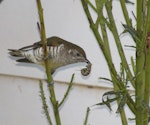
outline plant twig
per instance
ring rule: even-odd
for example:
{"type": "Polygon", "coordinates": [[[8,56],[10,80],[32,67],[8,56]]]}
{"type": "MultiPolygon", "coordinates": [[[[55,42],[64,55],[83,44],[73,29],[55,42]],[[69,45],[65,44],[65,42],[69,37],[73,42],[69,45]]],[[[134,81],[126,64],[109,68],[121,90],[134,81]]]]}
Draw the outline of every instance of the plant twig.
{"type": "Polygon", "coordinates": [[[126,5],[125,0],[120,0],[120,2],[124,16],[125,19],[128,26],[131,27],[132,27],[132,23],[130,18],[129,17],[127,9],[125,3],[126,5]]]}
{"type": "Polygon", "coordinates": [[[91,0],[86,0],[86,1],[91,8],[97,13],[97,9],[95,7],[90,1],[91,0]]]}
{"type": "Polygon", "coordinates": [[[59,104],[58,107],[60,107],[64,102],[68,95],[73,84],[74,75],[76,74],[73,74],[72,76],[69,84],[66,92],[64,95],[63,99],[62,100],[59,104]]]}
{"type": "Polygon", "coordinates": [[[46,98],[44,93],[42,80],[40,80],[39,83],[40,89],[40,93],[41,95],[40,96],[42,100],[44,112],[47,118],[49,125],[53,125],[51,119],[50,115],[49,114],[48,107],[46,103],[46,98]]]}
{"type": "Polygon", "coordinates": [[[89,106],[86,111],[86,116],[85,117],[84,124],[82,125],[87,125],[89,114],[90,110],[89,106]]]}
{"type": "MultiPolygon", "coordinates": [[[[144,35],[145,37],[146,33],[144,29],[145,23],[145,11],[146,7],[145,4],[143,4],[145,0],[138,0],[136,1],[137,3],[137,22],[136,26],[137,34],[140,40],[139,42],[136,42],[136,74],[138,74],[135,81],[136,85],[135,90],[136,98],[135,103],[136,101],[136,125],[143,125],[144,119],[144,110],[143,110],[144,108],[142,104],[141,105],[141,100],[144,100],[144,88],[146,87],[145,84],[145,59],[146,55],[144,54],[146,54],[145,47],[145,40],[144,35]]],[[[149,16],[148,14],[147,16],[149,16]]]]}
{"type": "MultiPolygon", "coordinates": [[[[82,5],[83,7],[89,22],[91,28],[95,36],[100,47],[107,62],[112,80],[114,88],[114,90],[125,90],[126,92],[126,98],[127,98],[126,102],[129,107],[134,114],[136,112],[135,108],[135,104],[133,100],[127,90],[126,85],[125,83],[124,85],[124,79],[122,79],[120,75],[117,72],[115,68],[112,60],[111,57],[107,35],[107,31],[105,26],[106,24],[112,33],[115,39],[116,44],[125,72],[126,70],[127,79],[131,82],[133,86],[135,86],[134,83],[133,76],[131,72],[124,54],[122,46],[120,40],[118,32],[113,18],[112,9],[112,0],[102,1],[96,0],[96,7],[98,17],[97,18],[96,23],[94,23],[93,19],[89,10],[87,1],[85,0],[80,0],[82,1],[82,5]],[[105,5],[108,17],[108,19],[106,19],[103,15],[103,11],[104,5],[105,5]],[[102,36],[102,38],[99,32],[99,27],[101,28],[102,36]]],[[[124,110],[122,110],[121,114],[122,120],[122,124],[126,125],[127,123],[127,121],[124,110]]]]}
{"type": "Polygon", "coordinates": [[[109,19],[111,25],[111,29],[109,30],[111,30],[114,37],[115,41],[118,51],[118,52],[120,56],[120,58],[125,69],[127,76],[129,79],[132,84],[133,87],[135,87],[135,85],[134,81],[131,81],[133,78],[133,76],[129,67],[124,53],[120,40],[116,25],[114,19],[112,12],[112,1],[110,1],[106,3],[106,9],[109,19]]]}
{"type": "MultiPolygon", "coordinates": [[[[56,99],[53,83],[53,79],[51,75],[50,65],[48,64],[50,64],[50,60],[48,59],[46,59],[45,62],[45,67],[47,76],[47,80],[49,88],[50,95],[51,95],[50,99],[53,106],[54,113],[55,117],[55,120],[57,125],[61,125],[61,121],[60,119],[58,107],[58,103],[56,99]]],[[[48,57],[47,44],[46,34],[45,29],[44,21],[43,10],[41,3],[41,1],[39,0],[37,0],[38,11],[39,15],[41,30],[41,40],[43,44],[44,56],[44,58],[48,57]]]]}
{"type": "MultiPolygon", "coordinates": [[[[127,88],[124,85],[124,84],[121,80],[119,75],[118,75],[113,63],[109,55],[108,48],[106,48],[106,44],[105,46],[98,30],[95,25],[91,15],[87,4],[86,1],[87,0],[81,0],[82,4],[83,7],[86,14],[91,28],[95,36],[100,47],[107,62],[111,76],[113,80],[113,82],[116,86],[117,85],[118,88],[122,90],[124,90],[127,88]]],[[[129,101],[127,101],[128,106],[131,108],[133,113],[135,113],[135,105],[133,99],[129,96],[131,95],[127,94],[127,97],[129,101]]]]}
{"type": "MultiPolygon", "coordinates": [[[[146,21],[145,27],[146,25],[145,29],[146,34],[145,35],[145,32],[143,35],[145,36],[146,35],[146,38],[145,37],[146,41],[145,39],[146,43],[146,48],[145,46],[146,52],[146,56],[145,67],[146,65],[145,72],[145,86],[144,93],[145,91],[144,96],[144,100],[146,104],[146,105],[150,105],[149,104],[150,99],[149,101],[150,91],[150,75],[149,77],[150,73],[150,15],[149,17],[150,13],[150,1],[148,1],[147,4],[147,17],[145,23],[146,21]]],[[[147,125],[148,123],[149,117],[149,113],[147,109],[148,109],[150,108],[145,108],[144,113],[144,125],[147,125]]]]}

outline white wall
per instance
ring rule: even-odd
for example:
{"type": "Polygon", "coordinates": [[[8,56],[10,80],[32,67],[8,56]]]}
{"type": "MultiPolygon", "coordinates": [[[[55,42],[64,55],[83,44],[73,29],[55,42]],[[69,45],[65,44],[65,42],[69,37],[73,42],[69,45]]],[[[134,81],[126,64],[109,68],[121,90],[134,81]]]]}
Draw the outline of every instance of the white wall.
{"type": "MultiPolygon", "coordinates": [[[[0,125],[48,125],[46,118],[43,112],[41,98],[40,100],[39,85],[39,81],[35,79],[31,79],[19,77],[6,76],[2,75],[0,77],[0,125]]],[[[112,89],[100,88],[101,87],[95,88],[83,86],[78,86],[74,85],[71,90],[69,95],[63,106],[61,107],[60,112],[61,119],[62,123],[62,125],[83,125],[84,118],[85,116],[86,108],[93,105],[94,104],[101,102],[101,98],[104,92],[109,91],[112,89]]],[[[111,112],[104,106],[98,107],[92,110],[89,116],[89,122],[87,122],[91,125],[100,125],[98,124],[107,125],[111,124],[114,125],[121,125],[121,123],[119,115],[115,113],[116,109],[116,105],[113,103],[112,108],[113,106],[113,111],[111,112]]],[[[62,83],[55,83],[56,97],[57,95],[58,101],[60,101],[67,87],[67,85],[62,83]]],[[[44,83],[44,89],[46,93],[47,98],[49,98],[49,95],[47,89],[47,85],[48,84],[44,83]]],[[[128,114],[128,118],[132,118],[135,116],[132,116],[127,110],[128,114]]],[[[129,121],[130,125],[134,125],[134,122],[129,121]]],[[[53,109],[50,107],[49,112],[53,109]]],[[[50,106],[50,104],[48,100],[48,105],[50,106]]],[[[53,117],[52,113],[52,111],[51,114],[53,117]]]]}

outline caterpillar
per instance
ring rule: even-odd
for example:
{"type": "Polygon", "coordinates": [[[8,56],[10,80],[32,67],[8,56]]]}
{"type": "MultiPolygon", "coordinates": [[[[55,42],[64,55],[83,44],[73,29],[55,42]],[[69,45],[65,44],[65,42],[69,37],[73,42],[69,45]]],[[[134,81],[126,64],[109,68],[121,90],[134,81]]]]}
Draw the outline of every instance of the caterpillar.
{"type": "Polygon", "coordinates": [[[81,74],[84,76],[86,76],[90,74],[91,70],[91,68],[92,64],[90,63],[88,63],[85,69],[84,67],[81,71],[81,74]]]}

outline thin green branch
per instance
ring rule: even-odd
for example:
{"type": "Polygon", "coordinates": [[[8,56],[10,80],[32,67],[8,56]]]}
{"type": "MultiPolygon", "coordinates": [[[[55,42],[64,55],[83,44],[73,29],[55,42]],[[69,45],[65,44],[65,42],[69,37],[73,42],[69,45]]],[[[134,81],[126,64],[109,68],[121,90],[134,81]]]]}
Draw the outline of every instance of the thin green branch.
{"type": "Polygon", "coordinates": [[[86,1],[91,8],[97,13],[97,10],[93,4],[88,0],[86,0],[86,1]]]}
{"type": "Polygon", "coordinates": [[[144,21],[143,23],[143,0],[136,0],[137,6],[137,10],[136,8],[137,12],[136,11],[137,18],[137,22],[136,27],[137,25],[137,30],[139,38],[143,37],[142,36],[143,26],[144,21]]]}
{"type": "Polygon", "coordinates": [[[128,65],[128,63],[125,57],[125,56],[121,43],[118,32],[116,26],[112,12],[112,1],[108,1],[105,5],[106,5],[106,9],[108,16],[111,26],[111,29],[109,30],[111,30],[115,40],[118,51],[120,56],[121,60],[122,63],[124,68],[125,68],[126,73],[129,79],[132,84],[133,87],[135,87],[135,84],[133,80],[132,81],[133,77],[133,76],[128,65]]]}
{"type": "Polygon", "coordinates": [[[48,107],[46,103],[46,99],[43,88],[43,84],[41,80],[40,81],[39,85],[40,87],[40,96],[42,100],[44,112],[48,121],[49,125],[53,125],[51,119],[50,115],[49,114],[48,107]]]}
{"type": "MultiPolygon", "coordinates": [[[[150,2],[149,0],[145,6],[145,9],[147,6],[147,12],[145,15],[145,11],[143,12],[145,16],[146,15],[145,17],[144,15],[144,25],[143,23],[144,26],[142,38],[142,41],[146,41],[147,34],[150,33],[150,15],[149,17],[150,13],[150,2]]],[[[145,3],[144,2],[144,4],[145,4],[145,3]]]]}
{"type": "Polygon", "coordinates": [[[59,103],[58,107],[60,107],[64,102],[66,98],[67,98],[71,88],[73,84],[74,75],[76,74],[73,74],[69,83],[66,93],[65,93],[63,98],[61,102],[59,103]]]}
{"type": "MultiPolygon", "coordinates": [[[[103,14],[103,9],[104,1],[102,1],[96,0],[97,12],[98,17],[97,18],[97,24],[96,25],[100,24],[100,25],[101,30],[103,39],[104,43],[103,41],[104,46],[107,48],[108,55],[112,63],[112,59],[109,45],[107,32],[106,29],[106,20],[103,14]]],[[[97,28],[98,30],[98,25],[97,28]]]]}
{"type": "MultiPolygon", "coordinates": [[[[99,0],[96,0],[96,2],[98,13],[97,12],[98,16],[98,19],[100,26],[103,38],[104,44],[104,45],[107,49],[108,54],[109,58],[111,61],[112,63],[112,59],[109,45],[107,31],[106,30],[106,26],[103,14],[103,5],[106,3],[103,1],[100,2],[99,0]]],[[[121,109],[119,112],[121,117],[122,123],[123,125],[127,125],[127,121],[124,109],[121,109]]],[[[118,90],[118,88],[114,83],[114,90],[118,90]]],[[[117,99],[118,104],[119,106],[119,102],[117,99]]],[[[113,77],[112,73],[111,76],[112,77],[113,77]]]]}
{"type": "Polygon", "coordinates": [[[45,61],[45,66],[47,77],[48,83],[54,82],[53,81],[53,77],[52,79],[50,68],[50,64],[49,66],[50,62],[49,64],[50,60],[48,58],[46,61],[46,57],[48,57],[47,45],[47,41],[46,36],[45,27],[43,13],[43,9],[41,3],[41,1],[39,0],[37,0],[38,11],[39,15],[40,23],[40,28],[41,40],[43,44],[43,48],[45,61]]]}
{"type": "Polygon", "coordinates": [[[51,84],[50,83],[49,90],[51,95],[50,99],[53,106],[54,113],[55,117],[55,120],[57,125],[61,125],[61,122],[59,112],[58,101],[56,99],[54,88],[55,87],[51,84]]]}
{"type": "Polygon", "coordinates": [[[126,93],[122,96],[124,97],[120,97],[122,98],[118,101],[119,103],[118,102],[118,107],[117,111],[119,111],[121,117],[122,125],[128,125],[126,114],[124,108],[124,106],[127,100],[127,96],[126,93]]]}
{"type": "MultiPolygon", "coordinates": [[[[114,87],[115,90],[123,90],[127,91],[127,90],[125,84],[127,81],[130,81],[137,91],[135,92],[136,96],[135,103],[133,100],[128,92],[127,92],[126,97],[127,98],[126,102],[129,107],[131,110],[136,116],[136,125],[147,125],[148,123],[148,108],[143,105],[149,105],[150,87],[150,77],[149,79],[150,73],[150,20],[150,1],[148,0],[137,0],[137,16],[136,20],[137,22],[136,27],[137,25],[136,30],[132,27],[132,23],[129,17],[127,9],[125,4],[126,0],[120,0],[120,2],[125,20],[127,25],[123,25],[127,28],[124,28],[129,32],[136,44],[136,66],[134,63],[133,59],[131,59],[133,69],[135,77],[134,78],[132,74],[126,59],[125,56],[121,43],[117,29],[114,19],[112,11],[112,0],[106,0],[102,1],[96,0],[96,8],[90,5],[92,4],[86,1],[88,0],[81,0],[82,2],[83,7],[88,19],[92,30],[103,53],[109,67],[109,69],[114,87]],[[108,40],[105,25],[108,25],[108,27],[111,31],[114,37],[116,44],[121,60],[121,62],[123,66],[123,70],[125,70],[127,77],[126,75],[125,77],[123,73],[123,79],[117,74],[116,69],[115,69],[111,58],[110,57],[109,44],[107,44],[108,40]],[[96,22],[97,23],[94,23],[91,15],[88,8],[88,4],[98,15],[96,22]],[[105,2],[105,5],[109,21],[109,22],[104,18],[103,13],[103,6],[105,2]],[[100,25],[100,27],[102,32],[102,38],[98,30],[100,25]]],[[[121,123],[126,124],[127,124],[126,118],[127,117],[123,118],[125,115],[124,111],[121,115],[123,122],[121,123]]]]}
{"type": "Polygon", "coordinates": [[[50,65],[48,64],[50,64],[50,60],[48,59],[45,58],[48,57],[47,44],[46,34],[45,29],[44,21],[43,10],[41,3],[41,1],[39,0],[37,0],[38,11],[39,15],[41,30],[41,40],[43,44],[44,56],[45,60],[46,59],[45,62],[45,67],[47,76],[47,80],[49,88],[50,95],[51,95],[50,99],[53,106],[54,113],[55,117],[55,120],[57,125],[61,125],[60,117],[59,114],[58,103],[56,99],[53,82],[53,79],[51,75],[50,65]]]}
{"type": "Polygon", "coordinates": [[[85,118],[84,123],[83,125],[87,125],[89,115],[90,111],[90,110],[89,106],[87,109],[85,118]]]}
{"type": "Polygon", "coordinates": [[[110,71],[110,73],[111,71],[113,75],[117,77],[118,76],[119,77],[114,67],[114,63],[113,65],[111,58],[110,60],[109,55],[107,49],[108,48],[105,48],[103,41],[99,33],[98,29],[94,23],[88,8],[88,6],[85,0],[81,0],[84,10],[86,14],[91,28],[94,34],[101,49],[108,64],[110,71]]]}
{"type": "Polygon", "coordinates": [[[124,109],[123,108],[120,112],[121,119],[122,123],[122,125],[128,125],[127,119],[126,116],[124,109]]]}
{"type": "MultiPolygon", "coordinates": [[[[129,28],[134,30],[133,26],[132,25],[132,21],[129,17],[128,10],[127,12],[126,2],[127,4],[126,0],[120,0],[120,2],[122,9],[123,13],[126,23],[129,28]]],[[[131,36],[133,39],[135,43],[137,41],[135,40],[139,41],[136,39],[137,37],[138,39],[137,35],[136,38],[134,37],[136,36],[135,35],[131,35],[131,36]]],[[[135,17],[134,13],[132,12],[134,17],[135,17]]],[[[130,34],[132,33],[130,32],[129,32],[130,34]]],[[[133,4],[132,2],[131,4],[133,4]]],[[[136,21],[136,18],[135,19],[136,21]]]]}
{"type": "MultiPolygon", "coordinates": [[[[120,99],[117,99],[118,109],[117,110],[119,111],[122,123],[122,125],[128,125],[126,115],[124,110],[124,106],[121,106],[121,110],[119,110],[120,104],[121,104],[120,99]]],[[[118,87],[115,83],[114,85],[114,90],[116,91],[120,91],[122,89],[118,88],[118,87]]],[[[128,95],[128,92],[125,90],[126,95],[128,95]]],[[[129,102],[129,104],[130,104],[130,103],[129,102]]],[[[124,104],[123,103],[123,105],[124,105],[124,104]]]]}
{"type": "Polygon", "coordinates": [[[127,118],[125,113],[124,108],[119,112],[120,114],[122,125],[128,125],[127,118]]]}
{"type": "MultiPolygon", "coordinates": [[[[149,103],[150,99],[149,101],[150,91],[150,15],[149,17],[150,13],[150,1],[148,1],[147,4],[147,17],[145,22],[146,22],[145,26],[146,26],[144,30],[145,30],[143,36],[147,37],[145,38],[146,44],[146,48],[145,46],[146,52],[146,56],[145,67],[146,65],[145,72],[145,86],[144,93],[145,91],[144,96],[144,101],[147,106],[149,106],[149,103]]],[[[149,113],[148,108],[145,108],[144,113],[144,125],[147,125],[148,123],[149,117],[149,113]]]]}
{"type": "Polygon", "coordinates": [[[120,2],[124,16],[126,23],[129,27],[132,27],[132,23],[130,18],[129,17],[128,12],[126,6],[125,0],[120,0],[120,2]]]}
{"type": "MultiPolygon", "coordinates": [[[[100,46],[106,60],[108,65],[109,69],[113,82],[113,83],[117,85],[119,89],[124,90],[126,89],[126,85],[125,87],[121,80],[119,75],[117,73],[113,63],[112,64],[112,60],[109,58],[109,54],[108,53],[107,48],[105,48],[104,44],[97,28],[96,29],[96,25],[94,23],[88,8],[87,4],[85,0],[81,0],[84,10],[86,14],[91,28],[96,38],[99,45],[100,46]]],[[[131,95],[127,94],[128,101],[127,102],[128,105],[131,109],[134,114],[135,112],[136,111],[134,106],[135,106],[134,102],[130,96],[131,95]]]]}

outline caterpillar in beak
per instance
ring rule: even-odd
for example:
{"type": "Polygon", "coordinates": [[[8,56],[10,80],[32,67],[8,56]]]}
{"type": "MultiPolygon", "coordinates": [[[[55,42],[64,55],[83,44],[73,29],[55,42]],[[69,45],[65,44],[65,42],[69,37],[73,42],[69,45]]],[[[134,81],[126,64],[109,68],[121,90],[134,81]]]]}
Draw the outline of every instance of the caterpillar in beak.
{"type": "Polygon", "coordinates": [[[92,64],[87,60],[87,63],[86,68],[81,69],[81,74],[84,76],[86,76],[90,74],[91,70],[91,68],[92,64]]]}

